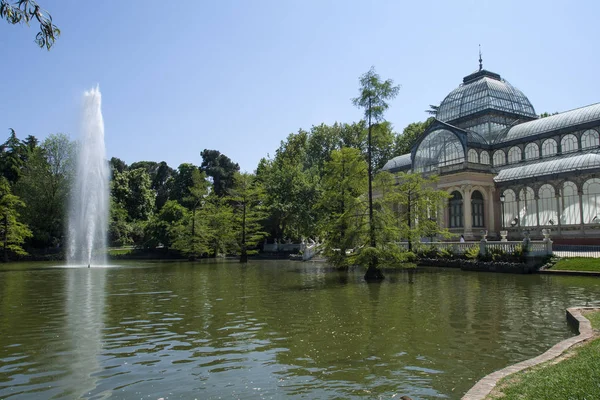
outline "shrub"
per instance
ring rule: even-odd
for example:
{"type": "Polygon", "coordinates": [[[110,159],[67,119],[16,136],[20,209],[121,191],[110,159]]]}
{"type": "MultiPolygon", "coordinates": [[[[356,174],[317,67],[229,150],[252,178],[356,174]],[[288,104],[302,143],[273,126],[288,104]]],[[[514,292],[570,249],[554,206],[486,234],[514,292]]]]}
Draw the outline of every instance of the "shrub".
{"type": "Polygon", "coordinates": [[[437,256],[441,258],[450,259],[452,259],[456,257],[456,255],[451,247],[444,247],[446,248],[439,249],[437,252],[437,256]]]}
{"type": "Polygon", "coordinates": [[[479,246],[480,245],[475,245],[470,247],[464,252],[464,256],[468,259],[469,259],[473,260],[478,258],[480,249],[479,246]]]}

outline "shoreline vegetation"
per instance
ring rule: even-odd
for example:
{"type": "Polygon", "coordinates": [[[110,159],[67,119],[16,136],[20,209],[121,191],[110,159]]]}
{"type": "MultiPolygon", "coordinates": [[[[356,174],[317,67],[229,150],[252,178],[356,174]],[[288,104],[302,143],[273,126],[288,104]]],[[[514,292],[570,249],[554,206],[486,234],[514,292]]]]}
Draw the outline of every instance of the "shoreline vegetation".
{"type": "Polygon", "coordinates": [[[556,359],[541,364],[505,377],[499,383],[485,399],[490,400],[501,399],[505,400],[522,399],[546,399],[550,400],[575,399],[600,399],[600,364],[599,360],[600,350],[600,310],[594,311],[584,311],[583,315],[590,321],[594,333],[593,337],[569,349],[556,359]]]}

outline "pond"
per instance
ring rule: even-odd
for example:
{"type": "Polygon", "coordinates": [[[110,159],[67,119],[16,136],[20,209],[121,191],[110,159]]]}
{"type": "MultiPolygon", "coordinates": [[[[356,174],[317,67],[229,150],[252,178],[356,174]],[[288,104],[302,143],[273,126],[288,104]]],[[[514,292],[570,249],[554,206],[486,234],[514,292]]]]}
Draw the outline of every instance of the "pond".
{"type": "Polygon", "coordinates": [[[18,399],[79,398],[147,399],[290,398],[390,398],[408,394],[415,399],[460,398],[479,378],[502,367],[539,354],[561,340],[574,334],[565,321],[565,307],[584,305],[600,305],[600,278],[480,273],[434,268],[388,273],[384,282],[370,285],[362,280],[363,270],[337,273],[318,263],[267,261],[241,265],[235,262],[191,263],[134,263],[102,268],[76,268],[46,267],[39,264],[0,266],[0,398],[18,399]]]}

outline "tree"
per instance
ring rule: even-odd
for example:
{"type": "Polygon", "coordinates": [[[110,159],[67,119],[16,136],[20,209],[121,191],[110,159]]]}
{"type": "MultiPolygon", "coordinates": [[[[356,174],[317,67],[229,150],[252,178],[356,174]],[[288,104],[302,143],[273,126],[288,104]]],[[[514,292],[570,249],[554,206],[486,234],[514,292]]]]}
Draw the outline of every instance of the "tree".
{"type": "Polygon", "coordinates": [[[207,244],[212,255],[216,257],[221,253],[226,253],[231,249],[235,247],[235,234],[233,228],[233,210],[227,197],[219,197],[216,193],[213,192],[205,198],[202,209],[200,211],[200,218],[204,221],[204,225],[206,229],[207,244]]]}
{"type": "Polygon", "coordinates": [[[158,213],[152,217],[146,226],[146,234],[145,247],[154,248],[162,244],[167,252],[178,239],[178,235],[182,231],[185,221],[189,219],[189,211],[176,201],[170,200],[165,203],[163,207],[158,213]]]}
{"type": "Polygon", "coordinates": [[[364,197],[367,188],[367,164],[360,153],[358,149],[344,148],[331,152],[331,160],[325,163],[322,185],[323,194],[316,208],[322,209],[321,229],[324,234],[325,244],[325,253],[329,262],[339,268],[347,268],[349,264],[347,252],[360,246],[364,232],[366,212],[364,197]]]}
{"type": "MultiPolygon", "coordinates": [[[[364,109],[364,115],[368,124],[368,186],[370,247],[376,248],[375,228],[373,218],[373,200],[372,181],[373,177],[372,142],[372,136],[373,122],[378,123],[382,122],[384,113],[389,107],[386,101],[395,98],[400,90],[400,86],[394,86],[393,81],[389,79],[382,82],[379,76],[375,71],[373,66],[369,71],[360,77],[360,92],[358,97],[353,99],[353,104],[358,107],[364,109]]],[[[377,269],[376,260],[370,263],[366,274],[364,278],[368,280],[375,279],[383,279],[383,274],[377,269]]]]}
{"type": "Polygon", "coordinates": [[[431,103],[428,110],[425,110],[426,113],[435,117],[437,114],[439,110],[440,105],[431,105],[431,103]]]}
{"type": "Polygon", "coordinates": [[[54,44],[56,40],[60,35],[60,30],[53,24],[51,15],[40,7],[35,0],[17,0],[13,5],[9,4],[8,0],[0,0],[0,18],[4,19],[11,24],[19,24],[24,23],[28,25],[32,20],[37,20],[40,25],[40,29],[36,36],[35,41],[41,49],[45,47],[49,50],[54,44]]]}
{"type": "Polygon", "coordinates": [[[383,212],[380,224],[381,228],[382,240],[388,242],[402,238],[407,239],[410,252],[414,243],[419,241],[423,237],[438,235],[447,236],[450,232],[439,227],[438,218],[439,212],[449,197],[446,192],[435,188],[438,179],[436,176],[424,177],[420,174],[406,173],[400,173],[394,176],[388,172],[380,172],[378,185],[382,207],[386,207],[388,211],[387,216],[383,212]],[[394,207],[396,211],[390,214],[394,207]]]}
{"type": "Polygon", "coordinates": [[[118,158],[114,157],[112,157],[109,161],[109,166],[111,170],[112,175],[114,176],[116,172],[122,173],[128,169],[128,167],[126,163],[122,160],[118,158]]]}
{"type": "Polygon", "coordinates": [[[36,247],[54,247],[62,243],[66,211],[66,204],[68,204],[69,192],[73,179],[76,150],[75,144],[65,134],[52,134],[39,146],[34,149],[23,169],[22,175],[15,187],[15,193],[24,201],[27,206],[23,211],[23,220],[33,231],[32,245],[36,247]]]}
{"type": "Polygon", "coordinates": [[[24,161],[26,158],[27,149],[17,137],[14,129],[9,129],[10,133],[9,137],[0,147],[0,167],[2,174],[11,184],[15,184],[20,178],[24,161]]]}
{"type": "Polygon", "coordinates": [[[266,233],[262,231],[261,222],[265,217],[262,204],[264,199],[264,194],[263,189],[255,176],[247,173],[236,173],[234,177],[234,187],[230,189],[228,201],[233,205],[233,229],[236,234],[237,245],[240,251],[240,262],[247,262],[249,254],[258,252],[251,248],[255,246],[265,237],[266,233]]]}
{"type": "Polygon", "coordinates": [[[543,118],[559,114],[558,112],[548,113],[549,112],[545,112],[539,115],[540,118],[543,118]]]}
{"type": "Polygon", "coordinates": [[[212,150],[204,149],[201,153],[203,160],[199,168],[207,175],[205,176],[212,178],[214,192],[220,197],[225,196],[227,192],[233,185],[234,174],[240,170],[239,165],[220,152],[216,150],[212,150]]]}
{"type": "Polygon", "coordinates": [[[0,176],[0,236],[2,241],[3,253],[3,258],[4,262],[8,262],[8,252],[20,255],[26,255],[27,253],[21,246],[27,238],[32,236],[32,233],[27,226],[19,221],[19,216],[18,208],[26,206],[17,196],[12,194],[9,182],[6,178],[0,176]]]}

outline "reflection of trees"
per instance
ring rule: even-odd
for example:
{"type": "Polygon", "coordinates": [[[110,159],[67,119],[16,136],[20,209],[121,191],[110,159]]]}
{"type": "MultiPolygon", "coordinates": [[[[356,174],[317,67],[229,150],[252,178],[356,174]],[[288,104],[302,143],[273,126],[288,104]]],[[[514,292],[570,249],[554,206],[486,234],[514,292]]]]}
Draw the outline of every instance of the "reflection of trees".
{"type": "Polygon", "coordinates": [[[203,389],[207,397],[227,390],[248,394],[247,384],[267,388],[270,394],[302,394],[309,397],[356,397],[398,393],[424,398],[464,393],[474,381],[487,373],[542,352],[569,334],[564,319],[564,307],[592,302],[600,284],[587,278],[471,273],[433,269],[389,273],[385,282],[374,285],[363,283],[361,270],[338,274],[316,264],[270,262],[265,264],[251,263],[246,267],[233,263],[170,263],[159,266],[107,269],[104,287],[99,279],[86,280],[87,270],[70,271],[82,274],[65,279],[68,270],[0,272],[0,358],[25,357],[22,362],[33,362],[32,366],[15,366],[12,372],[0,374],[0,398],[12,373],[28,376],[27,368],[58,372],[53,376],[38,379],[36,383],[55,382],[47,397],[70,391],[76,398],[83,389],[91,388],[92,395],[100,395],[102,389],[117,387],[116,382],[133,384],[123,389],[123,397],[135,393],[140,397],[157,393],[148,380],[161,376],[161,391],[173,391],[186,398],[188,388],[203,389]],[[100,371],[92,374],[99,382],[90,381],[89,371],[100,371]],[[233,386],[224,390],[223,382],[233,386]]]}

